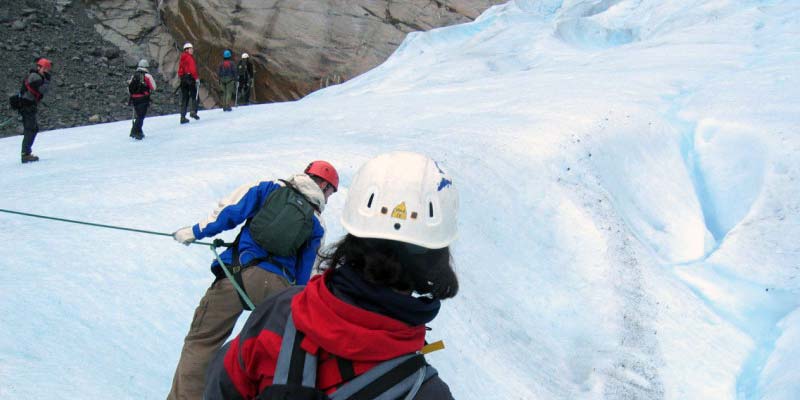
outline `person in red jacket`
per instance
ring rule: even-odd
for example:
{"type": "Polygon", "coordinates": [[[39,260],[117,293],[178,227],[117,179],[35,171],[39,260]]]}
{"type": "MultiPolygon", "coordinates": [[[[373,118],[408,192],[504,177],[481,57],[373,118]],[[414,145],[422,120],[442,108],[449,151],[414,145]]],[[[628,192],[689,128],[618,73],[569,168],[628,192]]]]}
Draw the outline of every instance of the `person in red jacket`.
{"type": "MultiPolygon", "coordinates": [[[[240,335],[220,350],[208,369],[204,396],[205,400],[271,398],[280,384],[272,385],[278,378],[279,360],[288,356],[281,349],[284,332],[295,337],[303,351],[316,356],[315,397],[302,397],[284,392],[278,398],[323,398],[321,394],[331,395],[348,382],[384,361],[421,350],[425,342],[426,324],[434,319],[440,308],[441,300],[453,297],[458,293],[458,280],[452,267],[449,247],[456,237],[457,192],[451,180],[434,160],[420,154],[407,152],[396,152],[375,157],[360,168],[349,189],[341,220],[347,235],[324,254],[326,272],[312,279],[305,288],[293,287],[263,301],[249,317],[240,335]],[[285,329],[290,318],[297,334],[285,329]]],[[[424,363],[427,372],[416,393],[401,393],[418,400],[445,400],[453,398],[447,385],[430,366],[424,363]]],[[[298,386],[282,385],[292,394],[298,386]]]]}
{"type": "Polygon", "coordinates": [[[190,121],[185,117],[189,102],[192,101],[192,111],[189,115],[195,119],[199,119],[198,113],[198,95],[199,77],[196,66],[195,60],[193,56],[193,47],[191,43],[187,42],[183,47],[184,51],[181,53],[178,70],[178,77],[180,78],[181,100],[181,116],[180,123],[184,124],[190,121]]]}

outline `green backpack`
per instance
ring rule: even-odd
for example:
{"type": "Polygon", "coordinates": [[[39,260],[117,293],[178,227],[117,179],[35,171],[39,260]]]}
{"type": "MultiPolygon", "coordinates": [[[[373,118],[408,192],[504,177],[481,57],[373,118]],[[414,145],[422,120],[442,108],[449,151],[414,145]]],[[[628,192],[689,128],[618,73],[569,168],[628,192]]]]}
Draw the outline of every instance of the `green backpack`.
{"type": "Polygon", "coordinates": [[[313,218],[314,208],[307,198],[303,195],[288,182],[284,181],[285,186],[277,189],[270,193],[261,209],[253,216],[249,224],[250,233],[256,244],[273,255],[280,256],[294,256],[311,235],[313,228],[313,218]]]}

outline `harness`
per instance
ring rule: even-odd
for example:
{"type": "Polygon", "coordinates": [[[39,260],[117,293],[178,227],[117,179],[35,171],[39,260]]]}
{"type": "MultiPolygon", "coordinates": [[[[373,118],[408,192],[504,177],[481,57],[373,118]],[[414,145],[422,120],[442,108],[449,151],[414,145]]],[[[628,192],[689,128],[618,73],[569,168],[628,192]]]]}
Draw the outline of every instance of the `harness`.
{"type": "Polygon", "coordinates": [[[419,390],[423,382],[437,374],[436,370],[426,362],[424,356],[420,353],[407,354],[385,361],[359,376],[354,375],[351,361],[337,358],[341,376],[347,381],[332,394],[327,395],[315,388],[317,367],[317,355],[308,353],[300,346],[305,334],[296,330],[290,311],[287,321],[276,366],[272,385],[266,388],[256,399],[262,400],[277,399],[360,400],[376,400],[413,399],[419,390]]]}
{"type": "MultiPolygon", "coordinates": [[[[23,79],[23,84],[28,91],[33,95],[37,103],[43,98],[43,94],[42,94],[37,90],[31,86],[29,82],[27,77],[23,79]]],[[[42,80],[44,80],[44,77],[40,74],[39,74],[42,80]]]]}
{"type": "MultiPolygon", "coordinates": [[[[228,267],[235,281],[243,290],[246,294],[246,288],[242,276],[244,270],[265,261],[277,266],[283,271],[284,277],[291,285],[295,285],[296,280],[286,267],[278,261],[270,254],[265,257],[260,257],[254,258],[245,264],[240,263],[239,242],[244,226],[231,245],[232,251],[232,260],[228,267]]],[[[240,293],[236,293],[244,310],[251,311],[253,310],[247,303],[240,293]]],[[[226,277],[225,276],[216,274],[218,280],[226,277]]],[[[245,222],[245,227],[249,227],[250,221],[245,222]]]]}

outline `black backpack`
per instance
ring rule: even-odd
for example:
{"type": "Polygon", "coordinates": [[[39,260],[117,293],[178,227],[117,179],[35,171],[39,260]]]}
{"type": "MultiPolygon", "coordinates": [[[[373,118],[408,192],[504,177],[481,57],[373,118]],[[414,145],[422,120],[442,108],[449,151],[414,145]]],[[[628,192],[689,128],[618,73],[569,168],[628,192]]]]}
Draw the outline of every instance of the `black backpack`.
{"type": "Polygon", "coordinates": [[[129,81],[128,90],[130,95],[139,94],[143,94],[147,92],[149,88],[144,81],[144,71],[136,71],[132,77],[130,83],[129,81]]]}
{"type": "Polygon", "coordinates": [[[286,181],[282,181],[286,185],[271,192],[261,209],[253,216],[249,222],[250,233],[255,243],[272,255],[281,256],[295,256],[311,235],[313,228],[313,220],[314,208],[306,197],[286,181]]]}
{"type": "Polygon", "coordinates": [[[20,110],[22,107],[22,99],[18,93],[9,97],[9,105],[12,110],[20,110]]]}
{"type": "Polygon", "coordinates": [[[316,382],[317,356],[306,352],[300,345],[304,337],[303,333],[296,330],[290,313],[286,324],[273,379],[273,384],[260,393],[256,400],[369,400],[378,398],[383,399],[410,399],[414,397],[423,383],[438,373],[433,367],[427,364],[423,355],[418,353],[407,354],[381,363],[363,374],[354,377],[351,364],[349,364],[349,372],[343,372],[342,366],[350,361],[339,359],[340,372],[348,381],[329,396],[315,387],[316,382]]]}

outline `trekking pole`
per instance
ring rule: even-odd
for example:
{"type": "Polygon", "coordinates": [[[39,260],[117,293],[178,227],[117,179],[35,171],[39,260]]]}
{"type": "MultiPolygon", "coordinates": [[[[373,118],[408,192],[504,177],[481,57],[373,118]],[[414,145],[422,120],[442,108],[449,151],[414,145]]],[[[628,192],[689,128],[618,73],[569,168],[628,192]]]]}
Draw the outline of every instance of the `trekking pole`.
{"type": "Polygon", "coordinates": [[[236,86],[235,102],[234,106],[237,107],[238,107],[238,103],[239,89],[239,83],[237,79],[236,86]]]}
{"type": "Polygon", "coordinates": [[[254,82],[254,78],[250,78],[249,82],[248,83],[248,101],[255,103],[255,97],[254,82]]]}
{"type": "Polygon", "coordinates": [[[12,122],[15,119],[12,117],[8,117],[0,123],[0,128],[4,127],[12,122]]]}

